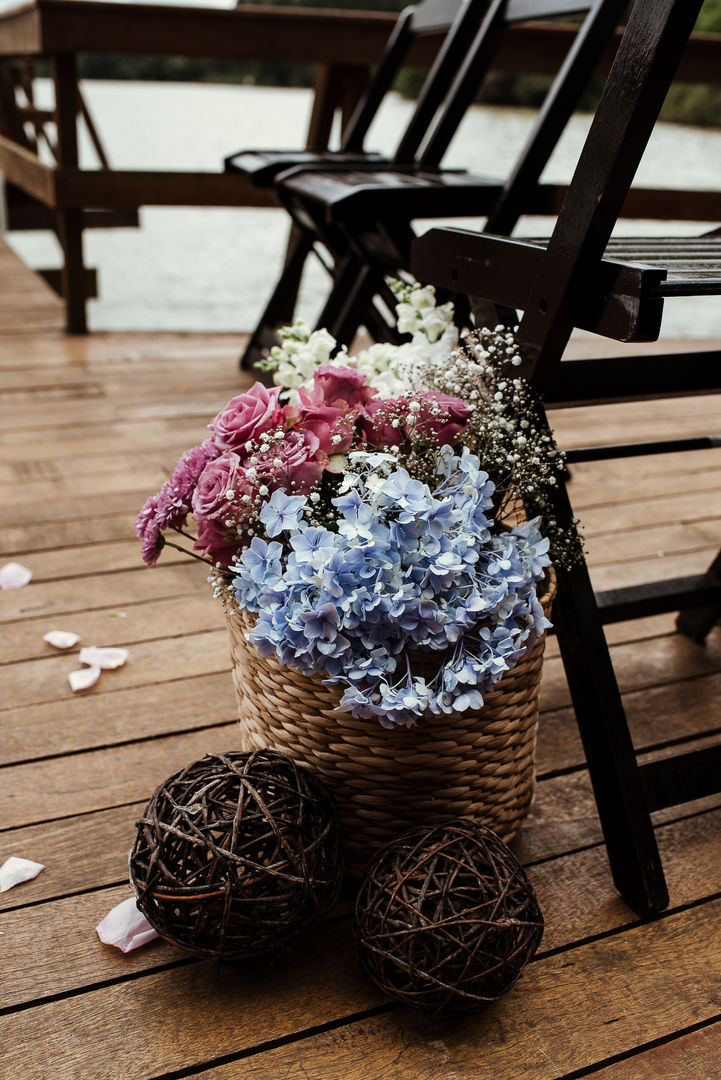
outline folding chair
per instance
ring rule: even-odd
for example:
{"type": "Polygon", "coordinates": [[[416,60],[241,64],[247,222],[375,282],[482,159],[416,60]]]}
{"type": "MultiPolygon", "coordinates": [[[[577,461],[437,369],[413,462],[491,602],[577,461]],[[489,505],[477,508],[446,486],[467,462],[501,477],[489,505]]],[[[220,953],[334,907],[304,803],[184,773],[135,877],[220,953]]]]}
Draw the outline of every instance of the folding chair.
{"type": "MultiPolygon", "coordinates": [[[[666,297],[721,293],[721,238],[717,233],[691,241],[608,241],[703,0],[637,0],[552,235],[548,241],[525,241],[455,229],[434,229],[415,242],[412,263],[417,278],[524,312],[518,332],[525,363],[513,372],[525,375],[551,404],[596,403],[721,390],[721,350],[670,357],[642,355],[610,359],[561,361],[574,326],[620,341],[654,341],[658,336],[666,297]]],[[[570,572],[561,571],[554,619],[616,886],[639,915],[661,910],[669,901],[650,816],[653,811],[721,791],[721,744],[643,764],[637,762],[602,623],[681,609],[679,627],[701,642],[721,613],[721,555],[704,575],[594,595],[585,562],[570,572]]],[[[705,439],[632,444],[581,451],[575,459],[603,458],[721,445],[718,434],[705,439]]],[[[566,488],[558,491],[555,513],[559,522],[570,523],[573,513],[566,488]]]]}
{"type": "Polygon", "coordinates": [[[621,0],[492,0],[475,34],[468,32],[469,17],[458,16],[427,79],[391,162],[380,170],[370,162],[363,166],[301,167],[282,172],[276,180],[276,197],[286,206],[301,237],[256,328],[242,362],[245,367],[253,363],[264,347],[274,344],[279,311],[287,294],[287,282],[297,275],[296,257],[304,261],[309,245],[322,246],[331,255],[332,287],[317,324],[327,326],[339,342],[348,344],[361,323],[379,340],[398,340],[394,322],[383,309],[394,305],[384,276],[409,267],[412,218],[486,214],[502,195],[498,229],[511,228],[521,210],[557,211],[558,192],[554,185],[538,186],[538,178],[590,78],[625,6],[621,0]],[[461,120],[487,74],[508,27],[529,18],[556,18],[576,11],[586,16],[543,106],[519,164],[505,187],[503,180],[439,170],[440,162],[461,120]]]}
{"type": "MultiPolygon", "coordinates": [[[[389,162],[380,154],[364,150],[364,143],[371,125],[405,61],[411,47],[418,39],[432,35],[445,35],[421,93],[403,153],[409,153],[411,159],[416,130],[421,135],[440,105],[488,6],[489,0],[422,0],[418,5],[405,8],[400,14],[375,74],[343,133],[339,150],[240,150],[224,158],[225,172],[241,174],[256,187],[271,188],[278,174],[298,166],[328,167],[349,166],[356,168],[389,162]]],[[[310,232],[294,230],[282,274],[255,332],[251,337],[241,362],[242,367],[250,367],[261,355],[262,349],[278,342],[273,331],[280,322],[291,322],[304,264],[314,248],[314,238],[310,232]]],[[[316,250],[316,254],[325,263],[324,257],[316,250]]]]}

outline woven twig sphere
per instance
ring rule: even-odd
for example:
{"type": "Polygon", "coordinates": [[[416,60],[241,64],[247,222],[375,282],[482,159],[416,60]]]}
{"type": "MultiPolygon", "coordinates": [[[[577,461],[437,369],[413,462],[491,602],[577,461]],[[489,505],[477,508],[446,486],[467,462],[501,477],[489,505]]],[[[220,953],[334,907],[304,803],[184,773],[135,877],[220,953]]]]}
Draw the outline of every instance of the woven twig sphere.
{"type": "Polygon", "coordinates": [[[335,805],[322,782],[285,756],[271,751],[248,753],[211,754],[174,774],[156,790],[138,824],[137,838],[130,855],[130,877],[141,911],[161,936],[199,955],[228,959],[270,955],[283,949],[299,932],[320,920],[328,912],[339,892],[342,874],[335,805]]]}
{"type": "Polygon", "coordinates": [[[543,920],[534,891],[513,853],[491,830],[469,821],[461,820],[411,832],[384,848],[372,862],[356,900],[356,926],[361,964],[380,989],[390,996],[424,1010],[458,1012],[486,1006],[505,994],[534,954],[543,935],[543,920]]]}

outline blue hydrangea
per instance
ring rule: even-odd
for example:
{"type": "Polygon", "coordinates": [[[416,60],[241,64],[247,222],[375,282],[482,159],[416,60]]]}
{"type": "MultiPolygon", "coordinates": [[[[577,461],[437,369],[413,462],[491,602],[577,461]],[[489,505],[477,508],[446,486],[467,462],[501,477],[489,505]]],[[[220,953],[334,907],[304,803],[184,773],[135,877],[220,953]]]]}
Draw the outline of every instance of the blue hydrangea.
{"type": "Polygon", "coordinates": [[[484,695],[527,651],[550,624],[544,615],[535,589],[549,563],[548,540],[541,537],[537,520],[525,522],[507,531],[492,532],[493,486],[477,457],[465,448],[460,456],[444,446],[438,456],[438,481],[434,489],[409,475],[391,455],[355,452],[333,504],[338,517],[324,528],[308,521],[308,498],[275,491],[259,514],[271,543],[257,536],[236,562],[234,584],[238,604],[258,618],[248,637],[260,652],[304,673],[324,673],[326,682],[343,688],[340,708],[361,717],[377,717],[383,726],[412,725],[425,714],[450,714],[481,707],[484,695]],[[433,677],[414,669],[414,659],[437,652],[439,663],[433,677]]]}

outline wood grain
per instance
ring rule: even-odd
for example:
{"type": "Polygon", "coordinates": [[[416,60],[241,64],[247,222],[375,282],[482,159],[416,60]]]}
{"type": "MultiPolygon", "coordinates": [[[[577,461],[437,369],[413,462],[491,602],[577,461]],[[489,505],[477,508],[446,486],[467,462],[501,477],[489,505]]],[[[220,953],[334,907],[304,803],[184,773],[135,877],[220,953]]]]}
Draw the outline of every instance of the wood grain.
{"type": "MultiPolygon", "coordinates": [[[[439,1067],[473,1080],[512,1075],[520,1080],[553,1080],[567,1072],[601,1062],[612,1054],[672,1033],[682,1024],[693,1024],[718,1014],[717,994],[721,964],[717,943],[721,930],[721,900],[534,962],[507,996],[491,1012],[460,1022],[417,1020],[404,1009],[273,1049],[214,1072],[220,1078],[302,1076],[311,1078],[383,1076],[392,1061],[397,1080],[437,1080],[439,1067]],[[566,1006],[571,999],[575,1006],[570,1025],[566,1006]],[[705,949],[707,962],[699,966],[698,949],[705,949]]],[[[199,963],[39,1006],[1,1019],[7,1067],[19,1071],[26,1047],[41,1040],[58,1078],[73,1077],[81,1060],[88,1080],[107,1076],[108,1062],[122,1062],[123,1078],[149,1078],[181,1067],[204,1065],[219,1056],[246,1051],[261,1043],[380,1004],[380,998],[361,976],[354,962],[347,928],[342,923],[308,939],[288,963],[258,971],[199,963]],[[132,1052],[128,1054],[128,1031],[133,1033],[132,1052]]],[[[23,1062],[23,1076],[40,1079],[37,1062],[23,1062]]]]}

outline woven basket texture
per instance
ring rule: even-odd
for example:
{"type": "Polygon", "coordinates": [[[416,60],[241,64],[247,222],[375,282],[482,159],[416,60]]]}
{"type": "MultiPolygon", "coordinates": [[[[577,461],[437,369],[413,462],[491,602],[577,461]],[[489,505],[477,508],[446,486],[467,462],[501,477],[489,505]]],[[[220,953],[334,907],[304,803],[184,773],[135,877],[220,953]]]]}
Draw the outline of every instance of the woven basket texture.
{"type": "MultiPolygon", "coordinates": [[[[272,658],[262,658],[245,637],[255,618],[239,610],[228,614],[233,675],[238,703],[242,750],[273,749],[312,769],[326,782],[337,800],[347,872],[354,877],[362,875],[369,860],[383,845],[416,825],[429,825],[452,818],[469,818],[494,830],[506,843],[514,836],[531,805],[535,782],[535,751],[538,716],[538,695],[546,635],[503,678],[479,710],[428,717],[412,728],[385,730],[375,718],[360,719],[336,710],[342,689],[323,685],[321,675],[307,676],[279,664],[272,658]]],[[[549,572],[539,598],[548,617],[555,592],[555,574],[549,572]]]]}

